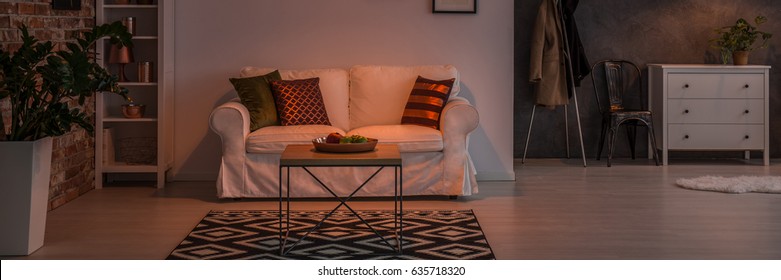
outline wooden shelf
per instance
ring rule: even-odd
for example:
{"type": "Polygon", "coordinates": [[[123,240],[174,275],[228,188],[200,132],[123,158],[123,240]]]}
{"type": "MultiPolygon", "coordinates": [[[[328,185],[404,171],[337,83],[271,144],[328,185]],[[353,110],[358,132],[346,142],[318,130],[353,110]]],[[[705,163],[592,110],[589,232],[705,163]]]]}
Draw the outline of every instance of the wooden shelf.
{"type": "Polygon", "coordinates": [[[123,5],[115,4],[107,4],[103,5],[103,8],[110,9],[129,9],[127,8],[136,9],[157,9],[158,5],[147,5],[127,4],[121,4],[123,5]]]}
{"type": "Polygon", "coordinates": [[[103,122],[156,122],[159,120],[156,118],[127,118],[120,116],[108,116],[103,118],[103,122]]]}
{"type": "Polygon", "coordinates": [[[156,82],[119,82],[119,85],[127,87],[128,86],[156,86],[159,84],[156,82]]]}
{"type": "Polygon", "coordinates": [[[135,40],[157,40],[158,38],[158,36],[152,36],[149,35],[145,36],[133,36],[132,39],[135,40]]]}
{"type": "MultiPolygon", "coordinates": [[[[153,35],[135,35],[131,37],[134,40],[156,40],[160,37],[153,35]]],[[[107,38],[103,38],[103,40],[110,40],[110,38],[106,37],[107,38]]]]}

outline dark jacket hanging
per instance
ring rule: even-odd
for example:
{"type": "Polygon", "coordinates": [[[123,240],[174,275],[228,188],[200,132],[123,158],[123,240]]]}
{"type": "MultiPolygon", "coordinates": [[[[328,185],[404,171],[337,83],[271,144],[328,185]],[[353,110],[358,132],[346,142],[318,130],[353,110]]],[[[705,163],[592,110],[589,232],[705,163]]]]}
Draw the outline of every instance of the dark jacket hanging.
{"type": "MultiPolygon", "coordinates": [[[[580,82],[590,73],[590,68],[591,66],[587,59],[583,44],[582,45],[574,17],[574,13],[579,1],[580,0],[561,0],[563,13],[562,17],[564,22],[564,28],[567,34],[569,44],[569,48],[571,56],[572,70],[575,86],[580,86],[580,82]]],[[[570,97],[572,94],[570,91],[570,97]]]]}

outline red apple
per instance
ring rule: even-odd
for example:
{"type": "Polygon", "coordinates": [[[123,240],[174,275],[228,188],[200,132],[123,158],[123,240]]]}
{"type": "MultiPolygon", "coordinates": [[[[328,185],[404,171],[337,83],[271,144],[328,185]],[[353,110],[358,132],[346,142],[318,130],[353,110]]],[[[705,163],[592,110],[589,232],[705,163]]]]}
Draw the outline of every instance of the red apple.
{"type": "Polygon", "coordinates": [[[340,133],[334,132],[335,133],[330,133],[326,138],[326,143],[334,143],[338,144],[343,137],[340,133]]]}

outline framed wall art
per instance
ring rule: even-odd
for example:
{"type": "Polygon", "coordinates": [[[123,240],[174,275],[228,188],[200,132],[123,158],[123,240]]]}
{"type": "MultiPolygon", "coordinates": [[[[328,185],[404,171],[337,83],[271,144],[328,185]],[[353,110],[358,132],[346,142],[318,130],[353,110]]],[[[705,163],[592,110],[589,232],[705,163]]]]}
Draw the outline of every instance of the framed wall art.
{"type": "Polygon", "coordinates": [[[468,13],[475,14],[477,11],[477,0],[432,0],[432,7],[433,13],[468,13]]]}

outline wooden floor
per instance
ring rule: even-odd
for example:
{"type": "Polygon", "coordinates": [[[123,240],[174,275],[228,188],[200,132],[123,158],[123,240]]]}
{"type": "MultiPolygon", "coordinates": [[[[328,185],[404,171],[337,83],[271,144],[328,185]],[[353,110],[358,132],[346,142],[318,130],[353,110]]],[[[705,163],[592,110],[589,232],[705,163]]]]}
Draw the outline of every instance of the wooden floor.
{"type": "MultiPolygon", "coordinates": [[[[658,167],[644,160],[616,160],[612,168],[605,167],[603,162],[591,161],[589,167],[583,168],[578,159],[531,159],[524,166],[517,162],[515,168],[517,180],[513,182],[479,182],[480,194],[451,200],[442,198],[413,199],[405,201],[405,209],[473,209],[497,258],[504,259],[781,259],[781,194],[732,194],[687,190],[675,186],[674,181],[679,178],[706,175],[781,175],[781,162],[774,160],[770,166],[760,166],[760,159],[746,163],[739,160],[692,161],[672,160],[670,166],[658,167]]],[[[215,199],[214,182],[175,182],[160,190],[149,187],[111,187],[92,191],[70,203],[49,213],[44,247],[26,258],[33,259],[164,259],[210,209],[277,209],[276,201],[247,199],[239,201],[215,199]]],[[[354,202],[353,207],[361,209],[392,208],[392,202],[371,200],[354,202]]],[[[304,209],[330,209],[334,203],[318,201],[296,202],[294,207],[304,209]]]]}

